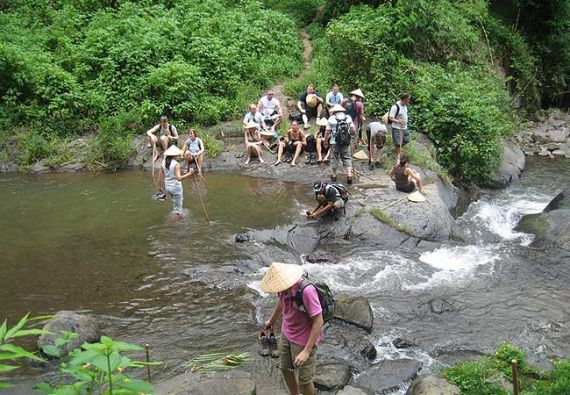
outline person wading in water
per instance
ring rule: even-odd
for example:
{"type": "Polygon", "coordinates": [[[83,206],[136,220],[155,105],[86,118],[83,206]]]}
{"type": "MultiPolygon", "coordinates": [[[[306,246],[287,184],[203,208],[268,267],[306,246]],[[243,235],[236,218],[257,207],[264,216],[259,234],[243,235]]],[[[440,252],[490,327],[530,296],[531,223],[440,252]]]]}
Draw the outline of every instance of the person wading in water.
{"type": "MultiPolygon", "coordinates": [[[[165,151],[160,173],[160,185],[163,185],[162,181],[164,180],[164,185],[166,192],[171,198],[173,201],[173,209],[171,219],[174,222],[178,221],[182,214],[183,202],[183,195],[182,180],[194,174],[194,169],[190,169],[188,173],[181,175],[180,165],[175,158],[181,156],[183,152],[177,146],[172,146],[165,151]]],[[[161,186],[160,192],[165,193],[161,186]]]]}

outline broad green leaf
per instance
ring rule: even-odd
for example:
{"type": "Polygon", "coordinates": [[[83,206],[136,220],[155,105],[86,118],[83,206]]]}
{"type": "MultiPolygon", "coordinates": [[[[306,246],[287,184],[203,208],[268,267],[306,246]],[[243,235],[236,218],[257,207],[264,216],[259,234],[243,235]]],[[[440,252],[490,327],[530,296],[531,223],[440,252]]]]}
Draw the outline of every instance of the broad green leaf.
{"type": "Polygon", "coordinates": [[[7,351],[12,353],[15,355],[14,358],[23,358],[23,357],[38,361],[44,361],[43,359],[27,351],[21,347],[15,345],[9,344],[2,344],[4,345],[0,345],[0,351],[7,351]]]}
{"type": "Polygon", "coordinates": [[[43,346],[42,351],[49,356],[56,357],[60,357],[61,353],[61,350],[57,347],[53,345],[48,345],[50,344],[43,346]]]}
{"type": "Polygon", "coordinates": [[[149,394],[154,394],[153,388],[151,384],[145,381],[132,379],[127,379],[122,382],[118,384],[117,391],[112,391],[117,394],[142,394],[140,393],[149,394]]]}
{"type": "Polygon", "coordinates": [[[0,364],[0,373],[2,372],[6,372],[14,370],[19,368],[19,366],[15,366],[3,364],[0,364]]]}
{"type": "Polygon", "coordinates": [[[110,370],[112,372],[114,372],[118,367],[122,366],[121,365],[122,358],[119,353],[115,352],[112,352],[109,358],[110,370]]]}
{"type": "Polygon", "coordinates": [[[125,351],[141,351],[144,349],[143,348],[135,344],[118,341],[114,343],[114,348],[115,350],[120,352],[125,351]]]}
{"type": "Polygon", "coordinates": [[[29,318],[29,321],[35,321],[39,320],[50,319],[54,317],[54,315],[52,314],[50,315],[37,316],[29,318]]]}
{"type": "Polygon", "coordinates": [[[24,327],[28,320],[29,313],[28,313],[13,327],[9,330],[7,331],[5,335],[4,340],[8,340],[9,339],[17,332],[24,327]]]}
{"type": "Polygon", "coordinates": [[[3,324],[0,327],[0,344],[3,343],[5,334],[6,334],[7,328],[7,320],[4,320],[3,324]]]}
{"type": "Polygon", "coordinates": [[[96,367],[100,370],[104,372],[108,372],[107,359],[108,358],[104,355],[98,355],[91,359],[90,363],[94,366],[96,367]]]}
{"type": "Polygon", "coordinates": [[[72,365],[82,365],[86,363],[91,363],[93,359],[99,355],[101,354],[96,350],[85,350],[87,351],[82,351],[76,354],[75,353],[69,363],[72,365]]]}
{"type": "Polygon", "coordinates": [[[34,388],[33,388],[35,392],[40,392],[48,395],[52,392],[52,388],[49,384],[45,383],[41,383],[34,386],[34,388]]]}
{"type": "Polygon", "coordinates": [[[25,330],[21,330],[16,333],[12,335],[12,338],[27,336],[32,335],[37,335],[50,334],[50,332],[39,329],[23,329],[25,330]]]}

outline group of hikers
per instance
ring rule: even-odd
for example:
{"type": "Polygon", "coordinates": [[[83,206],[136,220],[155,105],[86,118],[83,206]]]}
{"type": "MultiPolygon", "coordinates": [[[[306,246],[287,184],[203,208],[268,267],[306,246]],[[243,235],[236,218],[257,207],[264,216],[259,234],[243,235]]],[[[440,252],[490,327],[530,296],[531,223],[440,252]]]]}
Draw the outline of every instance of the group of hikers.
{"type": "MultiPolygon", "coordinates": [[[[316,210],[306,212],[310,218],[317,218],[330,212],[338,213],[344,209],[346,187],[337,183],[338,168],[344,168],[346,172],[346,184],[351,185],[354,179],[352,159],[358,145],[367,146],[367,154],[362,154],[367,157],[370,171],[380,167],[380,161],[389,127],[392,133],[393,150],[398,160],[388,174],[395,179],[396,189],[408,193],[418,190],[423,193],[422,177],[409,166],[409,157],[400,149],[411,141],[408,126],[408,106],[411,96],[404,92],[380,121],[369,122],[364,128],[365,115],[364,95],[361,89],[352,90],[346,99],[335,84],[323,99],[311,83],[299,96],[296,106],[297,111],[290,114],[290,123],[284,136],[279,135],[280,126],[284,120],[283,109],[273,90],[269,90],[255,103],[251,104],[243,119],[245,157],[245,165],[249,165],[252,158],[257,158],[260,164],[266,163],[262,157],[264,148],[277,156],[273,166],[285,162],[295,167],[304,152],[306,159],[305,164],[331,164],[330,183],[314,182],[314,190],[318,204],[316,210]],[[312,134],[308,132],[314,119],[315,130],[312,134]]],[[[162,201],[168,193],[174,202],[173,217],[181,216],[183,197],[181,180],[196,173],[201,177],[204,157],[204,145],[194,128],[188,131],[188,138],[180,149],[178,145],[179,136],[176,127],[170,123],[166,116],[161,116],[160,123],[147,131],[148,143],[152,150],[153,165],[159,158],[159,148],[164,153],[160,169],[159,192],[154,196],[162,201]],[[184,169],[177,160],[178,156],[183,159],[184,169]]]]}

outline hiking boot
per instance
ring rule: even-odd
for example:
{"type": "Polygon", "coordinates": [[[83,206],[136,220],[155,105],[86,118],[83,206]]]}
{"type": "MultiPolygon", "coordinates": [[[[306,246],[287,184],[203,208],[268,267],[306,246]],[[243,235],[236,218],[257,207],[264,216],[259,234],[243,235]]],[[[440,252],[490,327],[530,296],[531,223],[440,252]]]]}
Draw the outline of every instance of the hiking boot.
{"type": "Polygon", "coordinates": [[[305,164],[310,164],[312,159],[312,154],[308,153],[306,155],[306,159],[305,164]]]}
{"type": "Polygon", "coordinates": [[[332,176],[331,174],[330,178],[332,182],[336,182],[337,181],[337,177],[336,176],[332,176]]]}
{"type": "Polygon", "coordinates": [[[290,153],[286,153],[284,158],[282,162],[289,163],[292,161],[292,155],[290,153]]]}
{"type": "Polygon", "coordinates": [[[380,168],[381,166],[380,162],[378,161],[377,160],[374,164],[376,168],[380,168]]]}
{"type": "Polygon", "coordinates": [[[353,177],[347,177],[347,184],[350,185],[353,183],[353,177]]]}
{"type": "Polygon", "coordinates": [[[271,357],[274,358],[279,358],[279,352],[277,343],[277,339],[274,333],[275,332],[270,332],[268,337],[268,341],[270,352],[271,357]]]}
{"type": "Polygon", "coordinates": [[[371,171],[375,169],[375,167],[373,163],[369,163],[369,170],[371,170],[371,171]]]}
{"type": "Polygon", "coordinates": [[[261,348],[259,351],[259,355],[265,357],[271,355],[270,345],[269,341],[269,337],[266,335],[264,331],[260,331],[259,336],[259,341],[261,348]]]}
{"type": "Polygon", "coordinates": [[[317,164],[318,162],[315,154],[312,154],[311,160],[310,164],[313,165],[317,164]]]}

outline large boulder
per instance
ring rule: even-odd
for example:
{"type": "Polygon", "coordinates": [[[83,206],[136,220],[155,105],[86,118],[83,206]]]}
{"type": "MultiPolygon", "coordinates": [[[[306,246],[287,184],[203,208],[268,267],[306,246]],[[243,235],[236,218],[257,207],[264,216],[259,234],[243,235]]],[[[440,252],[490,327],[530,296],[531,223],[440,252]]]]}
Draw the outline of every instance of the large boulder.
{"type": "Polygon", "coordinates": [[[372,393],[356,387],[350,386],[345,386],[343,389],[338,392],[337,391],[337,395],[369,395],[372,393]]]}
{"type": "Polygon", "coordinates": [[[491,188],[498,189],[506,188],[510,183],[519,179],[522,171],[524,170],[525,164],[525,154],[517,144],[508,140],[503,146],[503,150],[500,164],[497,170],[490,175],[486,185],[491,188]]]}
{"type": "Polygon", "coordinates": [[[449,383],[444,379],[439,377],[433,376],[420,376],[413,381],[405,395],[460,395],[460,391],[458,387],[449,383]]]}
{"type": "Polygon", "coordinates": [[[422,362],[410,359],[398,359],[394,360],[384,360],[380,362],[354,379],[352,384],[369,390],[375,393],[383,393],[396,390],[403,383],[414,379],[423,366],[422,362]]]}
{"type": "Polygon", "coordinates": [[[522,232],[534,234],[535,238],[532,244],[533,246],[547,250],[554,248],[558,248],[566,251],[570,251],[570,189],[566,189],[554,198],[540,214],[532,214],[524,216],[515,229],[522,232]]]}
{"type": "Polygon", "coordinates": [[[372,308],[369,302],[365,297],[357,296],[353,296],[341,293],[336,296],[337,308],[335,317],[343,321],[361,328],[369,332],[372,330],[374,321],[374,316],[372,308]]]}
{"type": "Polygon", "coordinates": [[[37,342],[38,349],[48,355],[55,357],[61,357],[66,355],[71,351],[86,342],[95,342],[99,340],[101,336],[101,332],[99,324],[94,318],[78,314],[72,311],[60,311],[51,318],[43,328],[48,334],[41,335],[37,342]],[[77,334],[78,336],[65,345],[59,347],[59,352],[57,355],[49,349],[55,346],[56,339],[63,337],[63,332],[71,332],[77,334]]]}
{"type": "Polygon", "coordinates": [[[241,371],[230,371],[221,373],[207,374],[182,374],[155,386],[155,393],[158,395],[209,395],[213,394],[220,395],[251,395],[256,393],[256,386],[249,373],[241,371]]]}
{"type": "Polygon", "coordinates": [[[316,373],[314,380],[315,385],[320,389],[329,390],[337,390],[347,385],[351,377],[351,369],[347,362],[341,361],[332,362],[317,364],[316,373]]]}

